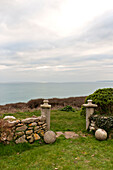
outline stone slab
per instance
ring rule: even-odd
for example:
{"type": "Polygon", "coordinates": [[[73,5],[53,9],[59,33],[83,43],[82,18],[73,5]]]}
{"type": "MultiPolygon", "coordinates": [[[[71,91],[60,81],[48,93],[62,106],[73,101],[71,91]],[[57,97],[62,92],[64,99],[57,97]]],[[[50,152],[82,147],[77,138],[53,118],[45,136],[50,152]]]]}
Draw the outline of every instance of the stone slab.
{"type": "Polygon", "coordinates": [[[21,143],[27,143],[27,140],[25,139],[25,135],[22,136],[15,141],[16,144],[21,143]]]}
{"type": "Polygon", "coordinates": [[[32,134],[33,132],[33,130],[27,130],[25,133],[28,135],[32,134]]]}
{"type": "Polygon", "coordinates": [[[24,131],[28,128],[26,127],[28,126],[24,125],[20,127],[18,127],[17,126],[16,131],[24,131]]]}
{"type": "Polygon", "coordinates": [[[62,132],[56,132],[56,138],[61,137],[59,136],[64,135],[64,133],[62,132]]]}
{"type": "Polygon", "coordinates": [[[37,126],[37,123],[35,122],[29,124],[30,128],[32,126],[37,126]]]}
{"type": "Polygon", "coordinates": [[[34,117],[32,118],[27,118],[20,121],[23,123],[32,123],[38,121],[39,121],[39,117],[35,118],[34,117]]]}
{"type": "Polygon", "coordinates": [[[74,139],[79,137],[79,135],[74,132],[68,131],[63,133],[65,134],[64,135],[66,139],[72,139],[73,138],[74,139]]]}

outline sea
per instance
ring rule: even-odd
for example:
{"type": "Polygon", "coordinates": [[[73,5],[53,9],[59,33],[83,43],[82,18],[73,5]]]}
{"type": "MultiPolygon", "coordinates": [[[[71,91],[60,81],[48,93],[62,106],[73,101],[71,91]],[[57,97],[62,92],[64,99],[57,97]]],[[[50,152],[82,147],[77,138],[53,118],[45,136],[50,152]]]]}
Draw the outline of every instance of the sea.
{"type": "Polygon", "coordinates": [[[35,83],[30,83],[26,82],[28,83],[0,83],[0,105],[3,105],[11,103],[23,102],[27,102],[32,99],[36,99],[41,98],[45,99],[54,98],[62,98],[73,97],[82,96],[86,96],[93,93],[96,90],[100,88],[113,88],[113,82],[82,82],[64,83],[41,83],[33,82],[35,83]]]}

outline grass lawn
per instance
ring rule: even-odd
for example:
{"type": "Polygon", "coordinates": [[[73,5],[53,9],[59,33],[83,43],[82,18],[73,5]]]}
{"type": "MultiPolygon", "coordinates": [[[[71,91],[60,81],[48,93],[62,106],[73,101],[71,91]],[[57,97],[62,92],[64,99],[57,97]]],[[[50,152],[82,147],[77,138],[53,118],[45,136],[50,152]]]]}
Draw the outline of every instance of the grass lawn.
{"type": "MultiPolygon", "coordinates": [[[[23,170],[27,169],[30,170],[34,169],[41,170],[52,170],[57,169],[62,170],[60,169],[68,170],[81,169],[85,170],[90,169],[88,170],[97,169],[113,169],[113,140],[109,139],[106,141],[100,141],[96,140],[94,136],[92,134],[88,134],[85,129],[85,118],[81,116],[80,115],[79,111],[73,112],[56,111],[52,111],[51,114],[51,130],[56,131],[73,131],[81,135],[79,138],[75,139],[65,139],[64,136],[59,137],[54,144],[49,145],[45,144],[40,144],[36,142],[32,144],[14,144],[6,145],[0,144],[0,170],[10,169],[11,170],[23,170]],[[84,135],[81,134],[85,134],[84,138],[84,135]]],[[[21,113],[9,114],[19,118],[23,118],[28,117],[34,115],[40,115],[40,111],[36,111],[32,113],[27,112],[23,113],[21,113]]]]}

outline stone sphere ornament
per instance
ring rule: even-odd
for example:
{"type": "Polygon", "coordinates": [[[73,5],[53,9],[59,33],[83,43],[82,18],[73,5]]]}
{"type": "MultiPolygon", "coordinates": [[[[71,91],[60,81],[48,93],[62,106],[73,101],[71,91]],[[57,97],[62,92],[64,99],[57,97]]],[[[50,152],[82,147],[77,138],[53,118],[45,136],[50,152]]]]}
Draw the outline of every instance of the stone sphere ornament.
{"type": "Polygon", "coordinates": [[[54,143],[56,140],[56,134],[52,131],[47,131],[44,136],[44,139],[45,143],[50,144],[54,143]]]}
{"type": "Polygon", "coordinates": [[[98,129],[97,131],[96,129],[95,135],[96,139],[100,140],[101,141],[108,139],[107,138],[107,132],[103,129],[98,129]]]}

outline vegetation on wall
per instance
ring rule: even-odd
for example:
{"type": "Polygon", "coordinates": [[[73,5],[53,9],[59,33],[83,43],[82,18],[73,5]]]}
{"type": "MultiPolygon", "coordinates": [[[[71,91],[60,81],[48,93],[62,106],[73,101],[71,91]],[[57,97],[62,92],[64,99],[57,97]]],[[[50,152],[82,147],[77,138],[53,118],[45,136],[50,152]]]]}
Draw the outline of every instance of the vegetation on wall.
{"type": "Polygon", "coordinates": [[[93,121],[94,121],[97,128],[100,128],[106,130],[108,132],[110,132],[113,128],[113,116],[106,117],[102,116],[100,116],[100,115],[96,117],[93,115],[91,115],[90,118],[90,122],[93,121]]]}

